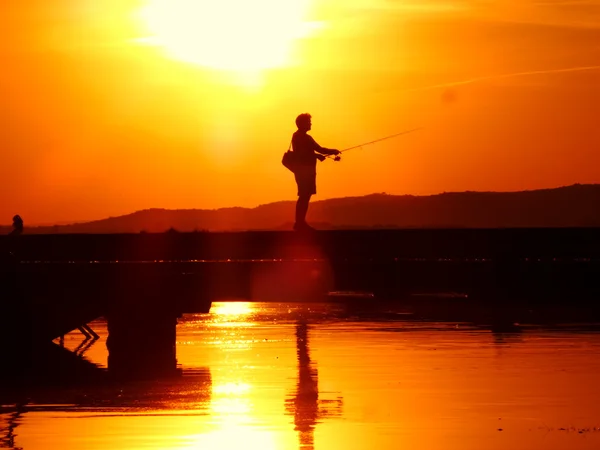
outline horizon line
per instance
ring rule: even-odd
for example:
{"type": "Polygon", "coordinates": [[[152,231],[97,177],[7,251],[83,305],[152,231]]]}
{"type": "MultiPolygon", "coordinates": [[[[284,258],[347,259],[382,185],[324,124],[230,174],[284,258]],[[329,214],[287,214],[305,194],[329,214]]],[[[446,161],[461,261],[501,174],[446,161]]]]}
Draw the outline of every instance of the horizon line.
{"type": "MultiPolygon", "coordinates": [[[[175,208],[155,207],[139,209],[126,213],[113,216],[111,215],[100,218],[88,219],[74,221],[64,220],[54,223],[35,223],[27,224],[26,217],[24,219],[27,227],[33,228],[54,227],[61,227],[84,224],[127,216],[141,212],[154,210],[171,211],[213,211],[215,212],[230,209],[244,209],[251,210],[278,203],[292,203],[296,200],[276,200],[271,202],[259,204],[255,206],[228,206],[216,208],[175,208]]],[[[368,194],[339,197],[335,197],[325,198],[313,201],[312,204],[334,200],[360,198],[377,195],[382,195],[398,197],[429,197],[448,194],[475,193],[505,193],[503,194],[526,192],[549,190],[553,190],[578,186],[599,186],[600,183],[573,183],[573,184],[531,189],[511,190],[504,191],[500,190],[487,191],[479,190],[449,191],[444,191],[431,194],[398,194],[383,192],[373,192],[368,194]]],[[[12,228],[12,224],[0,224],[0,228],[12,228]]]]}

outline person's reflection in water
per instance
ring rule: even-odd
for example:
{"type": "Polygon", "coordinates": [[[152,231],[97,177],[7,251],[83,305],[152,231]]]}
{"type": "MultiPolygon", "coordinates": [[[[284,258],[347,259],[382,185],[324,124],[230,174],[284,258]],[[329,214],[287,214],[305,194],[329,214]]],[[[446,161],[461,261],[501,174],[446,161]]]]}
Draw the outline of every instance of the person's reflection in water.
{"type": "Polygon", "coordinates": [[[331,401],[319,400],[318,381],[318,375],[317,370],[312,364],[309,353],[308,326],[306,320],[302,319],[297,322],[296,329],[296,340],[298,364],[298,378],[295,396],[286,400],[286,411],[294,416],[295,431],[299,431],[299,448],[305,450],[314,449],[314,429],[319,419],[330,416],[340,416],[342,403],[341,398],[331,401]]]}
{"type": "Polygon", "coordinates": [[[515,324],[511,324],[509,325],[504,325],[500,327],[493,325],[490,329],[495,349],[496,357],[503,357],[507,348],[508,349],[515,344],[523,343],[523,336],[521,327],[515,324]]]}

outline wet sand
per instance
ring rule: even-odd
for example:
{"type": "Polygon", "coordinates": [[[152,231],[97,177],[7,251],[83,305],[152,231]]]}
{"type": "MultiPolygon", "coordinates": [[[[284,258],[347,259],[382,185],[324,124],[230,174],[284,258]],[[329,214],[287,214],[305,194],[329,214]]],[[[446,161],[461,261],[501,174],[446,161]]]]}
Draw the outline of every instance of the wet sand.
{"type": "MultiPolygon", "coordinates": [[[[5,404],[0,415],[0,448],[21,448],[25,450],[174,449],[382,449],[600,449],[600,387],[596,381],[600,368],[600,335],[593,327],[569,326],[551,327],[525,326],[510,333],[497,333],[463,323],[413,322],[397,312],[349,314],[336,305],[308,304],[216,303],[209,314],[186,315],[180,321],[177,332],[177,356],[184,375],[179,379],[70,390],[37,391],[21,398],[23,405],[5,404]]],[[[106,365],[106,324],[98,321],[91,326],[102,337],[84,355],[92,361],[106,365]]],[[[73,332],[65,338],[65,346],[76,349],[83,336],[73,332]]]]}

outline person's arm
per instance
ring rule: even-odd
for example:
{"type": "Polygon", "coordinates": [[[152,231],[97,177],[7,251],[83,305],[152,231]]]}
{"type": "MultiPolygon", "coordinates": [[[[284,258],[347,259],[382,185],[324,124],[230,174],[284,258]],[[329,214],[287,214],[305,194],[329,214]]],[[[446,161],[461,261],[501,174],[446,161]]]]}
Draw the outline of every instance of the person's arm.
{"type": "Polygon", "coordinates": [[[311,137],[313,144],[313,150],[323,155],[337,155],[341,152],[340,151],[336,149],[330,149],[322,147],[316,142],[312,136],[311,137]]]}
{"type": "Polygon", "coordinates": [[[339,150],[335,149],[329,149],[321,147],[319,147],[319,149],[314,150],[323,155],[337,155],[341,152],[339,150]]]}

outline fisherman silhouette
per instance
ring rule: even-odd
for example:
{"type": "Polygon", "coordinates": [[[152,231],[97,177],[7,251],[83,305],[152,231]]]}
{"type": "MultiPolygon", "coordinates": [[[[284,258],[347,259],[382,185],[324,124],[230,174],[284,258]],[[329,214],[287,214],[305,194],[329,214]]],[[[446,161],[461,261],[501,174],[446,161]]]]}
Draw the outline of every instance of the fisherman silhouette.
{"type": "Polygon", "coordinates": [[[325,155],[339,155],[341,151],[334,149],[329,149],[321,147],[308,132],[312,129],[311,114],[305,113],[297,116],[296,121],[297,130],[293,135],[291,145],[294,158],[293,170],[298,189],[298,198],[296,206],[294,230],[300,231],[307,230],[313,230],[313,228],[306,223],[306,216],[311,196],[316,194],[316,162],[318,158],[321,162],[325,159],[325,155]]]}

